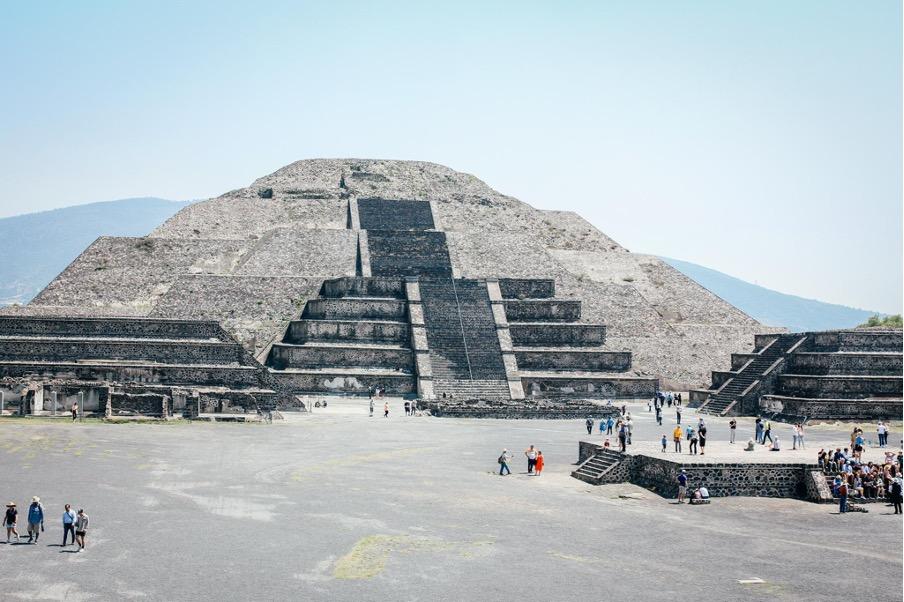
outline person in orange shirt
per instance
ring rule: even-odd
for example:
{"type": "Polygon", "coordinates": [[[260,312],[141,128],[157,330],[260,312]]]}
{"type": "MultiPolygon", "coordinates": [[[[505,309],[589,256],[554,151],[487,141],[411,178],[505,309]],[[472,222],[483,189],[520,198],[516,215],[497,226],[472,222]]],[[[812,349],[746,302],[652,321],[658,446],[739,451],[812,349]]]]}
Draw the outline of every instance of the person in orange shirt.
{"type": "Polygon", "coordinates": [[[536,476],[540,476],[542,472],[544,465],[544,459],[542,451],[538,451],[536,460],[535,469],[536,476]]]}

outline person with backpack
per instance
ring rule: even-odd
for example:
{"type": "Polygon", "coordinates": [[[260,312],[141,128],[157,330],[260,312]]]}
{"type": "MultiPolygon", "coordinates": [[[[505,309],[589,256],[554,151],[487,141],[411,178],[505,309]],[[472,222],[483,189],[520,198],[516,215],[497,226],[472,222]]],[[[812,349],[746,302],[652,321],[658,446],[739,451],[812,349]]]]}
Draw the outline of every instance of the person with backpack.
{"type": "Polygon", "coordinates": [[[837,488],[837,494],[839,498],[839,513],[844,513],[847,511],[847,507],[848,487],[847,480],[842,476],[841,480],[837,488]]]}
{"type": "Polygon", "coordinates": [[[512,474],[508,466],[507,461],[508,459],[514,457],[508,451],[507,449],[503,449],[503,450],[497,461],[500,466],[499,475],[503,476],[506,474],[512,474]]]}
{"type": "Polygon", "coordinates": [[[44,528],[44,511],[43,507],[40,503],[40,497],[34,496],[28,510],[27,518],[28,522],[27,529],[29,537],[28,543],[37,543],[40,533],[44,528]]]}

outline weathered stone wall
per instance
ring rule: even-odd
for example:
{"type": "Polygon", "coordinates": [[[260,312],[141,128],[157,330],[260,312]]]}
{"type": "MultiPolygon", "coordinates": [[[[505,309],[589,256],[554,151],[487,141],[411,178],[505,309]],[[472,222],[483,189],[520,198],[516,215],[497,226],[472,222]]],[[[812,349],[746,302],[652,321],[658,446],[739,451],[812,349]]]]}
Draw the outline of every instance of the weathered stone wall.
{"type": "Polygon", "coordinates": [[[515,346],[602,346],[606,339],[606,327],[601,325],[581,324],[529,324],[509,323],[509,330],[515,346]]]}
{"type": "Polygon", "coordinates": [[[352,376],[338,372],[322,371],[286,371],[272,374],[277,382],[288,390],[328,393],[343,393],[366,394],[375,387],[379,386],[385,389],[387,394],[408,396],[416,394],[416,379],[413,375],[404,373],[394,374],[387,374],[381,371],[370,374],[358,372],[352,376]]]}
{"type": "Polygon", "coordinates": [[[581,300],[543,299],[531,299],[529,300],[505,300],[503,303],[507,317],[510,322],[528,322],[549,320],[554,321],[579,321],[581,316],[581,300]]]}
{"type": "Polygon", "coordinates": [[[772,395],[764,395],[760,401],[761,411],[765,413],[793,416],[805,417],[811,420],[900,420],[904,409],[904,403],[901,398],[884,400],[878,399],[862,399],[858,400],[844,399],[822,399],[800,398],[772,395]]]}
{"type": "Polygon", "coordinates": [[[161,320],[146,319],[80,318],[43,317],[39,318],[0,316],[0,336],[7,337],[24,336],[75,337],[84,338],[97,337],[120,338],[193,339],[214,339],[224,341],[229,339],[219,324],[213,321],[161,320]]]}
{"type": "Polygon", "coordinates": [[[499,283],[500,291],[504,299],[551,298],[555,296],[555,281],[551,279],[534,278],[528,279],[500,278],[499,283]]]}
{"type": "Polygon", "coordinates": [[[496,403],[473,400],[454,402],[432,401],[418,401],[418,408],[429,409],[434,416],[441,417],[507,419],[578,419],[583,420],[590,416],[599,420],[600,417],[618,414],[618,410],[588,403],[584,400],[575,400],[570,403],[555,403],[551,402],[537,403],[526,402],[518,403],[496,403]]]}
{"type": "Polygon", "coordinates": [[[834,331],[814,333],[809,334],[811,339],[809,349],[815,351],[883,351],[902,352],[902,331],[874,331],[866,329],[857,331],[834,331]]]}
{"type": "Polygon", "coordinates": [[[143,416],[164,417],[169,414],[167,405],[170,398],[164,393],[153,393],[149,392],[137,393],[114,392],[111,398],[111,412],[113,416],[143,416]]]}
{"type": "Polygon", "coordinates": [[[902,354],[876,353],[825,353],[799,352],[791,355],[789,359],[790,363],[787,372],[791,374],[818,375],[902,375],[902,354]]]}
{"type": "Polygon", "coordinates": [[[90,340],[61,340],[45,339],[11,338],[4,340],[0,353],[0,360],[11,361],[69,361],[98,359],[109,360],[122,360],[155,362],[165,364],[196,364],[203,365],[232,364],[237,365],[241,363],[243,350],[236,344],[219,341],[204,342],[183,340],[171,341],[144,340],[140,342],[132,341],[90,340]]]}
{"type": "Polygon", "coordinates": [[[400,278],[362,277],[346,277],[324,281],[322,289],[323,296],[336,298],[349,296],[366,297],[388,297],[401,299],[405,298],[404,280],[400,278]]]}
{"type": "Polygon", "coordinates": [[[113,365],[108,363],[62,362],[53,364],[18,362],[14,364],[0,365],[0,378],[43,380],[104,381],[118,383],[142,383],[181,386],[186,385],[225,386],[242,388],[263,386],[260,367],[219,366],[213,367],[205,366],[142,364],[113,365]]]}
{"type": "Polygon", "coordinates": [[[359,319],[402,321],[407,320],[407,304],[404,300],[394,299],[371,299],[348,297],[335,299],[329,298],[313,299],[307,302],[303,314],[304,318],[326,319],[330,320],[359,319]]]}
{"type": "Polygon", "coordinates": [[[530,375],[522,375],[522,381],[525,393],[530,397],[584,396],[597,399],[641,399],[652,398],[658,388],[658,381],[654,379],[622,377],[618,376],[593,378],[581,378],[581,372],[571,376],[557,376],[552,374],[530,375]]]}
{"type": "Polygon", "coordinates": [[[288,329],[286,342],[293,343],[303,343],[307,341],[322,341],[326,340],[347,341],[352,340],[364,342],[372,341],[406,343],[409,339],[410,333],[409,323],[399,322],[372,321],[315,320],[292,321],[288,329]]]}
{"type": "Polygon", "coordinates": [[[515,352],[519,369],[530,370],[575,370],[609,372],[622,372],[631,369],[631,355],[627,352],[582,351],[574,349],[570,350],[520,350],[515,352]]]}
{"type": "Polygon", "coordinates": [[[413,371],[413,353],[411,349],[337,346],[322,345],[296,346],[277,344],[272,347],[267,365],[277,369],[315,367],[369,367],[376,366],[413,371]]]}
{"type": "Polygon", "coordinates": [[[354,276],[356,272],[356,263],[358,234],[351,230],[322,229],[324,230],[279,228],[270,231],[262,236],[232,272],[236,275],[254,276],[258,275],[277,276],[292,276],[310,278],[332,278],[345,275],[354,276]]]}
{"type": "Polygon", "coordinates": [[[808,376],[784,374],[779,377],[778,394],[785,396],[820,398],[894,397],[900,399],[902,395],[902,376],[808,376]]]}

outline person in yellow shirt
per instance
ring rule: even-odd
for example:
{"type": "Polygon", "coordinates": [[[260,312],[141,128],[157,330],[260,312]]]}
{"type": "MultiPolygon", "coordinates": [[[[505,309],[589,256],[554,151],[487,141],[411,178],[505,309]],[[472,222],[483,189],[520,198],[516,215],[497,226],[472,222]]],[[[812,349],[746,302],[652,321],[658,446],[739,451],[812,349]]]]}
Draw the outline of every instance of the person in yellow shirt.
{"type": "Polygon", "coordinates": [[[680,425],[675,427],[673,434],[673,439],[675,446],[675,452],[680,453],[681,451],[682,430],[680,425]]]}

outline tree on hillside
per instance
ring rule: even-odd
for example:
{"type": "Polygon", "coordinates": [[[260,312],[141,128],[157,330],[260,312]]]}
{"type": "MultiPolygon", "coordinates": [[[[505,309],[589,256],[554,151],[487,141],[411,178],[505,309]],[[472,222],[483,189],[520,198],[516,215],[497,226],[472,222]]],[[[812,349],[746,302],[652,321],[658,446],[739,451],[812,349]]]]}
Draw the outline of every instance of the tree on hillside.
{"type": "Polygon", "coordinates": [[[873,328],[877,327],[892,328],[902,328],[902,316],[900,315],[889,315],[883,316],[875,315],[870,317],[865,323],[861,324],[858,328],[873,328]]]}

